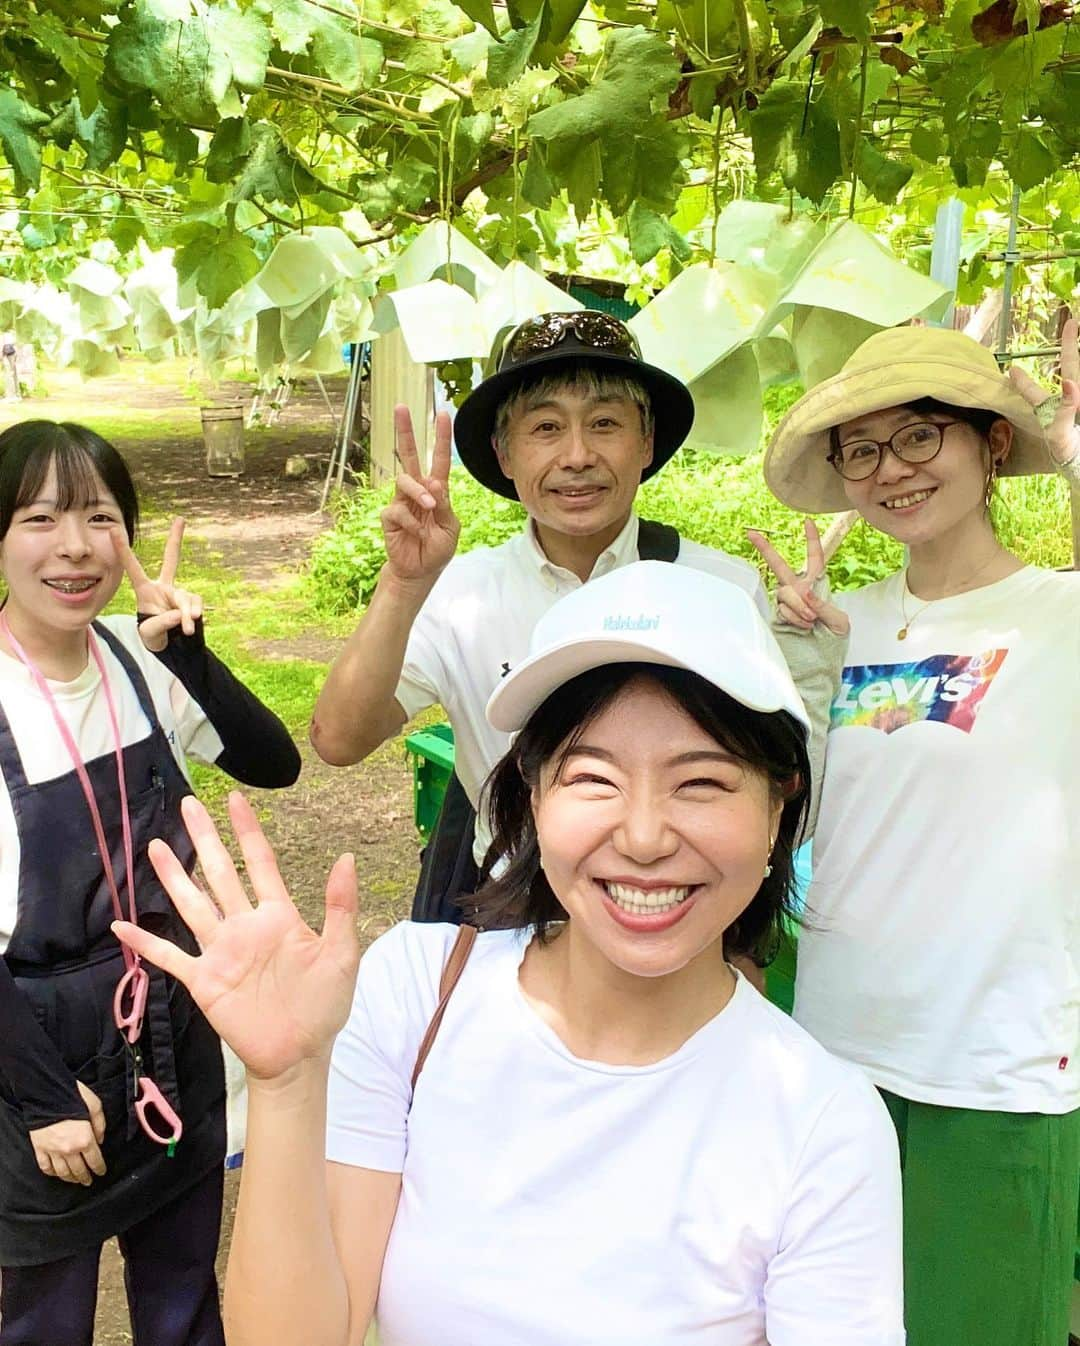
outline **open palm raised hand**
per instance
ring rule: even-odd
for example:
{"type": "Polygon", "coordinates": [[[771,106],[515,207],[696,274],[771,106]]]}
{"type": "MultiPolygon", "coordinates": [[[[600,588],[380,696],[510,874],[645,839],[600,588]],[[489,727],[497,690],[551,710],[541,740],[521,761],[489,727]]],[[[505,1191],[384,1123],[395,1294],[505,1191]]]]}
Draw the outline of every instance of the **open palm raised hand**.
{"type": "Polygon", "coordinates": [[[313,1058],[325,1056],[349,1014],[359,960],[359,946],[355,929],[356,901],[355,866],[351,855],[341,856],[327,879],[324,929],[320,936],[305,925],[286,889],[272,851],[247,800],[236,791],[229,796],[229,814],[257,903],[253,907],[231,858],[205,808],[191,796],[182,800],[182,814],[215,903],[196,885],[165,842],[151,841],[148,857],[178,911],[202,947],[201,956],[191,956],[172,943],[125,921],[113,924],[117,936],[134,951],[183,982],[212,1025],[256,1078],[273,1079],[313,1058]]]}
{"type": "Polygon", "coordinates": [[[846,612],[814,592],[814,584],[826,574],[826,559],[823,546],[816,525],[808,518],[805,523],[807,554],[805,570],[797,574],[759,530],[747,529],[748,539],[770,567],[777,580],[776,602],[779,618],[790,624],[809,631],[819,620],[835,635],[845,636],[849,633],[850,622],[846,612]]]}
{"type": "Polygon", "coordinates": [[[449,416],[443,411],[436,417],[435,438],[429,474],[422,473],[411,417],[407,407],[395,407],[396,452],[402,469],[396,480],[395,495],[381,517],[389,568],[401,581],[434,578],[454,556],[461,525],[451,507],[449,492],[452,429],[449,416]]]}

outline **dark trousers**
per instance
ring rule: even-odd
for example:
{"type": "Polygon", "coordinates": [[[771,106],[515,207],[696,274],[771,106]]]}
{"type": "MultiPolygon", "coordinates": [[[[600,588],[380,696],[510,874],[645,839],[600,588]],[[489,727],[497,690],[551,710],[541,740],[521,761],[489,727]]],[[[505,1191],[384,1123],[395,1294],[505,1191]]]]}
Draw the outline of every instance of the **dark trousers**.
{"type": "MultiPolygon", "coordinates": [[[[219,1239],[224,1169],[216,1165],[206,1177],[171,1203],[119,1235],[118,1241],[125,1265],[125,1283],[132,1323],[134,1346],[225,1346],[214,1266],[219,1239]]],[[[64,1259],[43,1265],[0,1269],[0,1346],[92,1346],[101,1245],[64,1259]]]]}

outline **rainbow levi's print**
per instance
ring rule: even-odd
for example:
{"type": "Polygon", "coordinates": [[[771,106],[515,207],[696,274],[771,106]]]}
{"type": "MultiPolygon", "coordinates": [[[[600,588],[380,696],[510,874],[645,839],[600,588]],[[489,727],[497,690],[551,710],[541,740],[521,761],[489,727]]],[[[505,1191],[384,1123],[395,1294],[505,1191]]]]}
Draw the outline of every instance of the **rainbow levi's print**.
{"type": "Polygon", "coordinates": [[[972,655],[939,655],[908,663],[849,666],[844,669],[840,689],[832,705],[830,728],[867,727],[890,733],[920,721],[937,721],[970,733],[980,705],[1009,652],[1001,648],[972,655]]]}

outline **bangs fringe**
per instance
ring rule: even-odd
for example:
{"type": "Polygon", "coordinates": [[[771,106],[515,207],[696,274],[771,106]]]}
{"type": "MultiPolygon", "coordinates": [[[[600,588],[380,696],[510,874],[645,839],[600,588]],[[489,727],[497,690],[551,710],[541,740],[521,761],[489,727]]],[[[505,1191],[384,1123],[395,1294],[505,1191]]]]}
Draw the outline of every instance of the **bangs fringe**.
{"type": "Polygon", "coordinates": [[[58,511],[88,508],[101,499],[102,483],[94,463],[86,452],[69,441],[60,440],[56,444],[44,445],[34,451],[26,464],[15,507],[23,508],[37,498],[47,477],[50,464],[55,464],[57,492],[56,507],[58,511]]]}

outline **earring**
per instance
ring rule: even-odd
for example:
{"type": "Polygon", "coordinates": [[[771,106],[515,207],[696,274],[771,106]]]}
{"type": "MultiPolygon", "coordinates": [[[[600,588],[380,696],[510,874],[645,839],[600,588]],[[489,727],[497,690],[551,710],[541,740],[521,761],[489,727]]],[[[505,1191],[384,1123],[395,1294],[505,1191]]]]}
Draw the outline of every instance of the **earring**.
{"type": "Polygon", "coordinates": [[[763,873],[766,878],[770,876],[772,872],[772,868],[771,864],[765,864],[763,873]]]}
{"type": "Polygon", "coordinates": [[[990,510],[993,497],[995,483],[999,467],[999,463],[997,459],[991,455],[989,470],[987,478],[984,501],[986,511],[990,510]]]}

